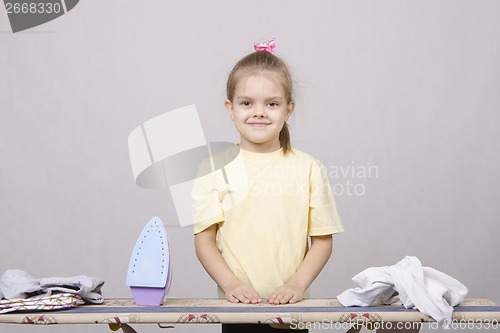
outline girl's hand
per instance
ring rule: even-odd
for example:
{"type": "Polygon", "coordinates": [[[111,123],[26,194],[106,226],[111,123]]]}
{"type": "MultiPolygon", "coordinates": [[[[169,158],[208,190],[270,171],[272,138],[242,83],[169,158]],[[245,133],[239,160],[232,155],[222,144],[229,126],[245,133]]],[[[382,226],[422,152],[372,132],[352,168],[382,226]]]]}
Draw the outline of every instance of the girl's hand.
{"type": "Polygon", "coordinates": [[[302,300],[304,294],[304,290],[298,286],[290,283],[288,283],[278,288],[268,296],[267,300],[270,304],[274,304],[276,305],[289,303],[291,304],[296,303],[302,300]]]}
{"type": "Polygon", "coordinates": [[[208,273],[221,288],[224,292],[227,300],[234,303],[241,302],[247,304],[254,304],[261,303],[262,299],[254,288],[241,282],[233,273],[229,268],[216,245],[216,236],[217,228],[215,224],[195,235],[195,245],[196,253],[202,264],[208,273]]]}
{"type": "Polygon", "coordinates": [[[262,299],[256,290],[251,286],[247,284],[238,281],[238,282],[233,285],[230,285],[225,291],[225,295],[227,300],[234,303],[254,304],[261,303],[262,299]]]}
{"type": "Polygon", "coordinates": [[[285,285],[279,287],[267,297],[267,301],[271,304],[276,304],[296,303],[302,300],[304,296],[304,293],[323,268],[331,255],[333,239],[332,240],[332,235],[327,235],[323,236],[311,236],[311,246],[304,259],[296,272],[285,285]]]}

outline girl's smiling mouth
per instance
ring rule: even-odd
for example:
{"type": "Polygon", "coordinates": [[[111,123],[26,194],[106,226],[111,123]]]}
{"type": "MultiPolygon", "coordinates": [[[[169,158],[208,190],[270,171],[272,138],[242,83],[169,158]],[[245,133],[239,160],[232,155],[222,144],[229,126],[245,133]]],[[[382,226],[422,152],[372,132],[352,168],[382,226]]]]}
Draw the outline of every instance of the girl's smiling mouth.
{"type": "Polygon", "coordinates": [[[270,123],[262,122],[249,122],[246,124],[256,127],[264,127],[268,125],[270,125],[270,123]]]}

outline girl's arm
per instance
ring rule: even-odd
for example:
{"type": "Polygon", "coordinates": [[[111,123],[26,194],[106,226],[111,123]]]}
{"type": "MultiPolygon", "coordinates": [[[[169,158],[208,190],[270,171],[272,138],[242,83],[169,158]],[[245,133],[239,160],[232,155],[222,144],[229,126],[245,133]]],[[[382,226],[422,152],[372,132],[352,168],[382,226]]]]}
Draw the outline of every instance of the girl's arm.
{"type": "Polygon", "coordinates": [[[242,302],[243,303],[261,303],[261,298],[255,289],[249,285],[242,282],[236,277],[227,265],[219,250],[216,245],[216,237],[217,227],[215,224],[195,235],[195,247],[197,256],[207,272],[217,284],[225,293],[226,299],[234,303],[242,302]]]}
{"type": "Polygon", "coordinates": [[[300,265],[296,272],[286,284],[276,289],[267,299],[268,303],[276,304],[295,303],[303,299],[303,295],[306,290],[311,284],[326,264],[331,254],[332,250],[333,239],[332,235],[328,235],[324,236],[311,236],[311,246],[303,261],[300,265]]]}

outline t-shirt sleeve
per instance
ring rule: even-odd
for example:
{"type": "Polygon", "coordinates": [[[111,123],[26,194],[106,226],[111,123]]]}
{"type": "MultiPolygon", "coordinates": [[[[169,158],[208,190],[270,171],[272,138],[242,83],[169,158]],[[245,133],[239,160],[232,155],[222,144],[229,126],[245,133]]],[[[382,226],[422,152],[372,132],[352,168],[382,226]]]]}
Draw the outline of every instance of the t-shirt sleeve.
{"type": "Polygon", "coordinates": [[[309,222],[308,233],[309,236],[317,236],[333,234],[342,232],[344,229],[339,217],[332,189],[325,168],[319,161],[315,161],[311,167],[310,180],[309,222]]]}
{"type": "Polygon", "coordinates": [[[221,192],[220,187],[225,185],[223,181],[221,185],[222,174],[220,169],[216,171],[197,178],[194,183],[192,193],[192,210],[194,229],[194,235],[204,230],[215,223],[220,223],[224,221],[224,212],[222,204],[221,192]]]}

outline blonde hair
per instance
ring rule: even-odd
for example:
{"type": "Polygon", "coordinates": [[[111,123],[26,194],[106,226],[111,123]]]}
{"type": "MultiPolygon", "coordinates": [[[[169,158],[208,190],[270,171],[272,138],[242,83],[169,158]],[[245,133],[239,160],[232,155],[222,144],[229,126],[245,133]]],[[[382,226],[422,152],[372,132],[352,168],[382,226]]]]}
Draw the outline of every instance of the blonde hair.
{"type": "MultiPolygon", "coordinates": [[[[291,76],[287,66],[281,59],[269,52],[265,51],[257,51],[242,58],[233,68],[229,75],[226,87],[227,100],[233,102],[236,86],[240,79],[246,76],[253,75],[271,75],[279,81],[284,89],[286,102],[289,104],[293,102],[293,84],[291,76]]],[[[279,134],[279,139],[284,155],[292,151],[289,129],[287,123],[285,122],[279,134]]]]}

